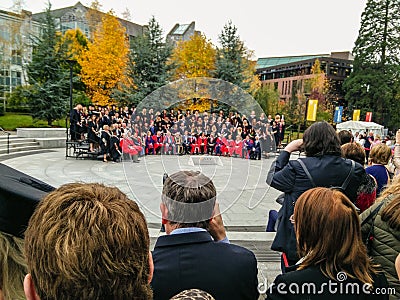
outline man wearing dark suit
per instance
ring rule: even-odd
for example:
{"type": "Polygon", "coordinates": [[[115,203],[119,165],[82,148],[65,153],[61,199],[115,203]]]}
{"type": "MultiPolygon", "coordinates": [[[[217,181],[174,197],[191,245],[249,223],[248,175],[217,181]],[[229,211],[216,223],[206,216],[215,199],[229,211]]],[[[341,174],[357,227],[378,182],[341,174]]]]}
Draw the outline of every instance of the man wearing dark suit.
{"type": "Polygon", "coordinates": [[[182,138],[183,154],[189,154],[190,152],[191,146],[190,144],[191,136],[189,135],[187,130],[185,130],[183,135],[182,138]]]}
{"type": "Polygon", "coordinates": [[[78,104],[75,108],[70,111],[70,133],[71,139],[72,141],[79,140],[81,135],[80,133],[80,129],[82,126],[81,121],[81,117],[82,105],[80,104],[78,104]]]}
{"type": "Polygon", "coordinates": [[[216,299],[258,299],[257,263],[254,254],[250,251],[239,246],[229,244],[216,201],[216,190],[212,181],[206,176],[199,172],[189,171],[179,171],[166,179],[163,188],[161,208],[163,222],[167,234],[158,238],[153,254],[155,269],[153,279],[151,283],[154,293],[154,299],[168,299],[184,290],[195,288],[206,291],[216,299]]]}

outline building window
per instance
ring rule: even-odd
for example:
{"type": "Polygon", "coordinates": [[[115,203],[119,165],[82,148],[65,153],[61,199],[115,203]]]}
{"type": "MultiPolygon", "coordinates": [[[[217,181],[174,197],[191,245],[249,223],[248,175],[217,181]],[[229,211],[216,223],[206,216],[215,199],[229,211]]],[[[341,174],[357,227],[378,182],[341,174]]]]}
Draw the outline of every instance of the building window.
{"type": "Polygon", "coordinates": [[[329,69],[329,74],[332,75],[338,75],[338,71],[339,71],[337,66],[335,66],[331,65],[329,69]]]}

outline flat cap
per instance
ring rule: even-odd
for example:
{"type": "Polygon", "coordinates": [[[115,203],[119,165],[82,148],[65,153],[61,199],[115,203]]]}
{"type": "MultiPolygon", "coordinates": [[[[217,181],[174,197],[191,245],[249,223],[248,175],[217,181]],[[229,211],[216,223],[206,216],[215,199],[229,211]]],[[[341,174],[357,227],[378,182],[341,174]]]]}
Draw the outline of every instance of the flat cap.
{"type": "Polygon", "coordinates": [[[0,163],[0,231],[22,238],[24,237],[24,233],[28,225],[29,220],[40,200],[55,188],[50,185],[17,170],[0,163]]]}

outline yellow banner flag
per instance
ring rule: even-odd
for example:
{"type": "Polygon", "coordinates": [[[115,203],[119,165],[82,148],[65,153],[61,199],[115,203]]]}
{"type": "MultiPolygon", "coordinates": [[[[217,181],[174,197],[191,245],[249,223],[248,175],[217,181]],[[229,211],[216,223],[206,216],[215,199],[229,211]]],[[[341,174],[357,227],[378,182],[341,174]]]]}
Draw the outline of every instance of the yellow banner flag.
{"type": "Polygon", "coordinates": [[[353,113],[353,121],[359,121],[360,119],[360,110],[354,110],[353,113]]]}
{"type": "Polygon", "coordinates": [[[316,121],[317,111],[318,104],[318,100],[309,100],[308,103],[307,113],[307,117],[306,120],[309,121],[316,121]]]}

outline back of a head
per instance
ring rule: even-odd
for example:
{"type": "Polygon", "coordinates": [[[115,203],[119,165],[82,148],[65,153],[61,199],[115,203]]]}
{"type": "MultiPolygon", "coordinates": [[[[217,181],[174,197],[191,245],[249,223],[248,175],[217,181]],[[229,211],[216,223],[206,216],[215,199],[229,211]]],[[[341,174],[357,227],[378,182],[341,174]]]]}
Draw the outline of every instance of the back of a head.
{"type": "Polygon", "coordinates": [[[164,183],[162,195],[162,200],[168,209],[168,220],[172,223],[176,223],[180,224],[180,227],[199,227],[206,228],[209,220],[212,216],[213,211],[216,199],[216,190],[214,185],[210,178],[197,171],[178,171],[167,178],[164,183]]]}
{"type": "Polygon", "coordinates": [[[151,299],[152,295],[150,287],[148,283],[150,271],[149,258],[149,238],[147,226],[144,216],[134,201],[130,200],[119,189],[98,184],[73,183],[62,186],[43,199],[31,219],[26,232],[25,243],[25,248],[28,264],[28,269],[31,274],[36,291],[41,299],[151,299]]]}
{"type": "Polygon", "coordinates": [[[392,154],[391,151],[390,147],[383,143],[381,143],[373,146],[370,152],[369,158],[373,163],[386,165],[389,161],[392,154]]]}
{"type": "Polygon", "coordinates": [[[308,190],[301,195],[296,202],[294,214],[297,246],[300,257],[306,257],[299,268],[302,269],[311,266],[319,266],[324,274],[334,280],[338,272],[343,271],[365,283],[372,283],[372,279],[371,274],[374,270],[370,263],[365,247],[362,241],[359,218],[354,206],[348,198],[340,191],[333,189],[319,187],[308,190]]]}
{"type": "Polygon", "coordinates": [[[385,188],[381,194],[380,198],[376,201],[387,201],[386,198],[390,196],[390,201],[383,210],[381,214],[381,220],[387,223],[390,228],[393,229],[393,232],[397,232],[400,231],[400,176],[394,176],[392,183],[385,188]]]}
{"type": "Polygon", "coordinates": [[[190,290],[185,290],[174,296],[169,300],[214,300],[214,297],[208,293],[202,290],[196,289],[188,289],[190,290]]]}
{"type": "Polygon", "coordinates": [[[341,155],[340,142],[338,135],[334,129],[329,123],[323,121],[321,122],[317,122],[310,126],[304,133],[303,137],[304,149],[307,156],[313,156],[332,155],[339,156],[341,155]]]}
{"type": "Polygon", "coordinates": [[[347,130],[341,130],[338,134],[338,135],[340,142],[341,145],[345,145],[344,144],[353,142],[353,135],[347,130]]]}
{"type": "Polygon", "coordinates": [[[21,299],[25,299],[24,295],[23,284],[22,284],[27,271],[25,257],[23,254],[24,240],[9,234],[0,231],[0,288],[3,299],[8,300],[21,299]]]}
{"type": "Polygon", "coordinates": [[[361,145],[357,143],[347,143],[341,146],[342,152],[342,156],[346,158],[351,159],[358,163],[359,163],[363,166],[365,163],[366,156],[364,148],[361,145]]]}

